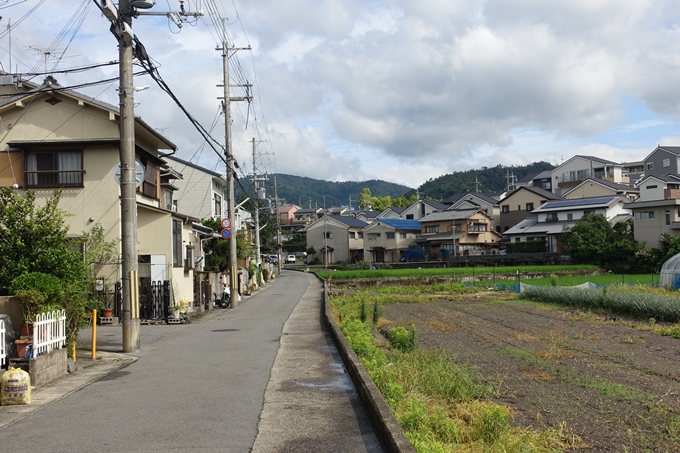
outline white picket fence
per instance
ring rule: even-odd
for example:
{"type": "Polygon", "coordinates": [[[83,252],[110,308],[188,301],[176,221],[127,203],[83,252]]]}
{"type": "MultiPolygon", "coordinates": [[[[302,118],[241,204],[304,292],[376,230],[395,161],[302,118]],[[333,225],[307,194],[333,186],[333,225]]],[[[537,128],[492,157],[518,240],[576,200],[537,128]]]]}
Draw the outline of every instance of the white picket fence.
{"type": "Polygon", "coordinates": [[[66,331],[65,326],[66,316],[64,310],[55,310],[55,311],[37,314],[33,324],[33,356],[44,353],[50,353],[54,348],[58,349],[63,347],[66,341],[66,331]]]}
{"type": "Polygon", "coordinates": [[[4,320],[0,320],[0,365],[4,365],[6,361],[6,357],[7,353],[5,349],[5,333],[6,333],[4,320]]]}

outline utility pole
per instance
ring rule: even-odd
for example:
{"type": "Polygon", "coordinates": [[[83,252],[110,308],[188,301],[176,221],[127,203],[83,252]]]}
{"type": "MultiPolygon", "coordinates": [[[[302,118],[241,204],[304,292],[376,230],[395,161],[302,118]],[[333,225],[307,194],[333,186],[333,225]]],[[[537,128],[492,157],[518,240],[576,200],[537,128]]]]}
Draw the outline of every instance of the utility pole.
{"type": "MultiPolygon", "coordinates": [[[[223,87],[224,91],[223,106],[225,117],[225,151],[228,193],[228,216],[232,223],[233,227],[233,232],[229,239],[230,283],[230,306],[232,309],[238,307],[238,285],[237,274],[238,270],[237,257],[237,250],[235,216],[234,183],[234,159],[231,150],[231,118],[230,105],[231,101],[244,100],[250,100],[249,97],[230,97],[229,72],[229,50],[228,43],[226,39],[226,29],[224,33],[225,38],[221,47],[216,49],[222,51],[223,67],[223,87]]],[[[231,50],[235,52],[242,49],[232,47],[231,50]]]]}
{"type": "Polygon", "coordinates": [[[260,243],[259,214],[259,201],[260,197],[259,188],[259,181],[257,175],[256,150],[256,144],[254,136],[252,140],[253,164],[253,180],[255,191],[254,209],[255,221],[255,237],[256,259],[256,263],[258,266],[261,264],[260,243]]]}
{"type": "MultiPolygon", "coordinates": [[[[140,349],[140,320],[138,314],[138,298],[131,295],[138,295],[138,261],[137,216],[135,166],[134,94],[132,41],[133,35],[129,33],[121,33],[119,40],[119,72],[120,136],[121,192],[122,291],[123,306],[122,321],[122,332],[123,352],[132,352],[140,349]]],[[[120,19],[131,28],[132,22],[132,11],[130,5],[130,0],[119,0],[120,19]]]]}
{"type": "Polygon", "coordinates": [[[280,275],[282,268],[281,231],[280,217],[279,216],[278,205],[277,182],[276,177],[274,177],[274,189],[275,211],[276,224],[277,238],[277,247],[278,261],[277,259],[278,272],[280,275]]]}
{"type": "Polygon", "coordinates": [[[122,332],[123,352],[132,352],[140,349],[140,327],[138,294],[139,290],[138,279],[138,254],[136,184],[134,97],[133,62],[133,46],[132,18],[141,15],[164,15],[170,17],[181,27],[181,16],[202,16],[203,12],[191,13],[184,10],[182,3],[182,13],[163,12],[155,13],[149,12],[145,13],[137,10],[153,7],[153,3],[136,2],[132,0],[120,0],[117,9],[110,0],[102,0],[96,3],[104,15],[112,24],[111,30],[118,39],[119,55],[120,157],[121,205],[122,305],[122,332]]]}

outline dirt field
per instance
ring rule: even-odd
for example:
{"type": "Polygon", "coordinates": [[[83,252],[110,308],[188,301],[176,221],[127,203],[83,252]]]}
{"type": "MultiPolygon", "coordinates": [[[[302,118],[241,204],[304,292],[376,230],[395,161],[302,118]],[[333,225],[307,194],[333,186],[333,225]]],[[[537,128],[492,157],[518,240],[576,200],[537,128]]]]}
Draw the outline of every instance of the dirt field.
{"type": "Polygon", "coordinates": [[[564,423],[589,446],[579,452],[680,452],[680,340],[627,327],[622,319],[612,316],[597,316],[575,312],[571,309],[545,306],[511,298],[502,302],[497,295],[467,296],[457,302],[445,301],[416,304],[385,304],[383,316],[393,325],[416,325],[419,348],[445,348],[453,353],[457,362],[475,367],[489,380],[497,384],[496,401],[513,409],[513,423],[538,429],[546,427],[556,428],[564,423]]]}

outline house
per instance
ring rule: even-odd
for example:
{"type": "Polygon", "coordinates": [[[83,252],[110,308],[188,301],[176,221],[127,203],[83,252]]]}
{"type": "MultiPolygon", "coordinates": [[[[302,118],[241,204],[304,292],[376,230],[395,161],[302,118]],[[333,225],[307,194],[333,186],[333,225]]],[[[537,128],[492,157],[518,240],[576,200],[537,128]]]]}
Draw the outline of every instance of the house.
{"type": "Polygon", "coordinates": [[[401,218],[408,220],[418,220],[434,212],[442,211],[446,209],[448,205],[432,200],[418,200],[405,209],[401,214],[401,218]]]}
{"type": "Polygon", "coordinates": [[[675,235],[680,233],[680,175],[669,174],[665,176],[648,176],[641,180],[638,186],[640,190],[640,197],[632,203],[626,204],[626,208],[630,209],[634,216],[634,237],[636,241],[645,243],[649,247],[655,248],[659,246],[659,242],[663,234],[675,235]]]}
{"type": "Polygon", "coordinates": [[[363,211],[355,212],[354,217],[367,223],[371,223],[372,222],[379,216],[381,212],[377,211],[365,210],[361,210],[363,211]]]}
{"type": "Polygon", "coordinates": [[[644,176],[663,176],[671,174],[680,174],[680,147],[676,146],[656,146],[658,147],[643,159],[644,169],[644,176]]]}
{"type": "MultiPolygon", "coordinates": [[[[69,236],[76,237],[88,232],[96,224],[103,226],[106,241],[119,241],[121,224],[120,187],[116,179],[120,143],[119,108],[73,91],[62,88],[51,75],[41,85],[7,77],[0,78],[0,93],[7,95],[0,104],[0,115],[4,132],[0,140],[0,185],[14,187],[18,190],[34,190],[39,201],[50,197],[54,189],[62,189],[60,208],[70,214],[65,220],[69,236]]],[[[140,282],[155,280],[170,280],[175,300],[184,297],[193,301],[193,275],[196,250],[200,249],[200,241],[194,233],[193,224],[196,218],[172,210],[173,182],[179,179],[179,175],[170,171],[160,153],[176,152],[176,146],[140,118],[135,118],[135,153],[143,171],[137,190],[137,232],[140,282]]],[[[121,279],[121,266],[114,263],[99,273],[108,291],[121,279]]]]}
{"type": "Polygon", "coordinates": [[[287,205],[283,205],[278,207],[278,217],[281,224],[288,226],[292,225],[295,218],[295,214],[300,208],[299,206],[292,204],[287,205]]]}
{"type": "Polygon", "coordinates": [[[227,216],[227,201],[225,196],[227,188],[226,178],[219,173],[210,170],[188,161],[172,156],[168,156],[164,158],[171,169],[182,176],[175,181],[176,191],[176,198],[172,204],[167,204],[165,208],[182,212],[193,217],[200,219],[216,218],[220,219],[227,216]]]}
{"type": "Polygon", "coordinates": [[[319,208],[312,208],[308,208],[298,209],[294,214],[294,218],[291,225],[297,227],[305,227],[309,225],[319,219],[323,217],[323,209],[319,208]]]}
{"type": "Polygon", "coordinates": [[[378,214],[377,218],[379,219],[386,218],[399,219],[403,218],[402,213],[407,209],[405,208],[393,206],[390,206],[378,214]]]}
{"type": "Polygon", "coordinates": [[[492,223],[491,225],[494,231],[499,232],[501,228],[500,223],[500,206],[498,200],[484,193],[475,193],[472,192],[468,193],[455,195],[446,200],[451,204],[447,207],[447,210],[467,210],[474,209],[484,211],[492,217],[492,223]]]}
{"type": "Polygon", "coordinates": [[[614,183],[604,179],[597,179],[587,178],[584,181],[565,192],[563,196],[568,199],[593,197],[613,195],[617,194],[626,196],[631,202],[639,198],[640,192],[639,188],[627,185],[614,183]]]}
{"type": "Polygon", "coordinates": [[[533,216],[527,218],[505,232],[505,236],[512,242],[541,241],[545,243],[545,252],[563,252],[567,246],[561,241],[560,237],[565,227],[569,228],[575,225],[577,221],[586,215],[595,214],[602,214],[609,220],[626,218],[630,211],[625,205],[628,199],[622,195],[612,195],[600,197],[582,198],[548,201],[532,211],[533,216]]]}
{"type": "Polygon", "coordinates": [[[415,242],[424,248],[426,259],[431,260],[445,260],[450,255],[475,255],[492,254],[496,252],[503,237],[502,235],[492,230],[491,226],[492,220],[491,216],[484,211],[472,209],[465,211],[461,210],[437,212],[432,213],[420,219],[421,233],[415,242]]]}
{"type": "Polygon", "coordinates": [[[376,221],[363,228],[364,260],[368,262],[397,262],[401,260],[406,249],[415,242],[415,239],[421,231],[421,226],[419,222],[415,220],[409,220],[390,218],[378,218],[376,221]]]}
{"type": "Polygon", "coordinates": [[[340,216],[349,215],[350,213],[349,208],[345,207],[333,207],[329,209],[325,212],[329,215],[334,215],[340,216]]]}
{"type": "Polygon", "coordinates": [[[317,253],[308,256],[309,263],[318,260],[324,264],[343,262],[356,262],[364,260],[363,235],[362,229],[367,226],[367,223],[351,216],[324,216],[305,227],[307,249],[313,248],[317,253]]]}
{"type": "Polygon", "coordinates": [[[516,182],[516,187],[531,186],[539,188],[548,191],[552,191],[552,178],[550,169],[542,172],[538,173],[529,174],[524,177],[516,182]]]}
{"type": "Polygon", "coordinates": [[[627,177],[624,177],[622,164],[617,163],[596,157],[576,155],[563,163],[550,172],[552,181],[552,192],[558,195],[562,195],[569,190],[579,184],[586,179],[590,178],[605,179],[609,181],[621,184],[627,184],[629,181],[627,177]]]}
{"type": "Polygon", "coordinates": [[[509,229],[518,224],[531,215],[533,210],[548,201],[555,201],[565,199],[539,187],[528,185],[518,187],[501,200],[500,205],[499,223],[501,232],[505,234],[509,229]]]}

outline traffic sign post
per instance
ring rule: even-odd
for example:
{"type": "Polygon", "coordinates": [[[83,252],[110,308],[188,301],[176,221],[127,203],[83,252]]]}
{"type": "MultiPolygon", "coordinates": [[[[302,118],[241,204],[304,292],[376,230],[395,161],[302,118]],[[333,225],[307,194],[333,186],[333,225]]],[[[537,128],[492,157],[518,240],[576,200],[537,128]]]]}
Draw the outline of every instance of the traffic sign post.
{"type": "Polygon", "coordinates": [[[221,222],[221,225],[223,228],[221,235],[224,239],[228,239],[231,238],[232,234],[230,229],[231,225],[231,220],[228,218],[223,218],[221,222]]]}

